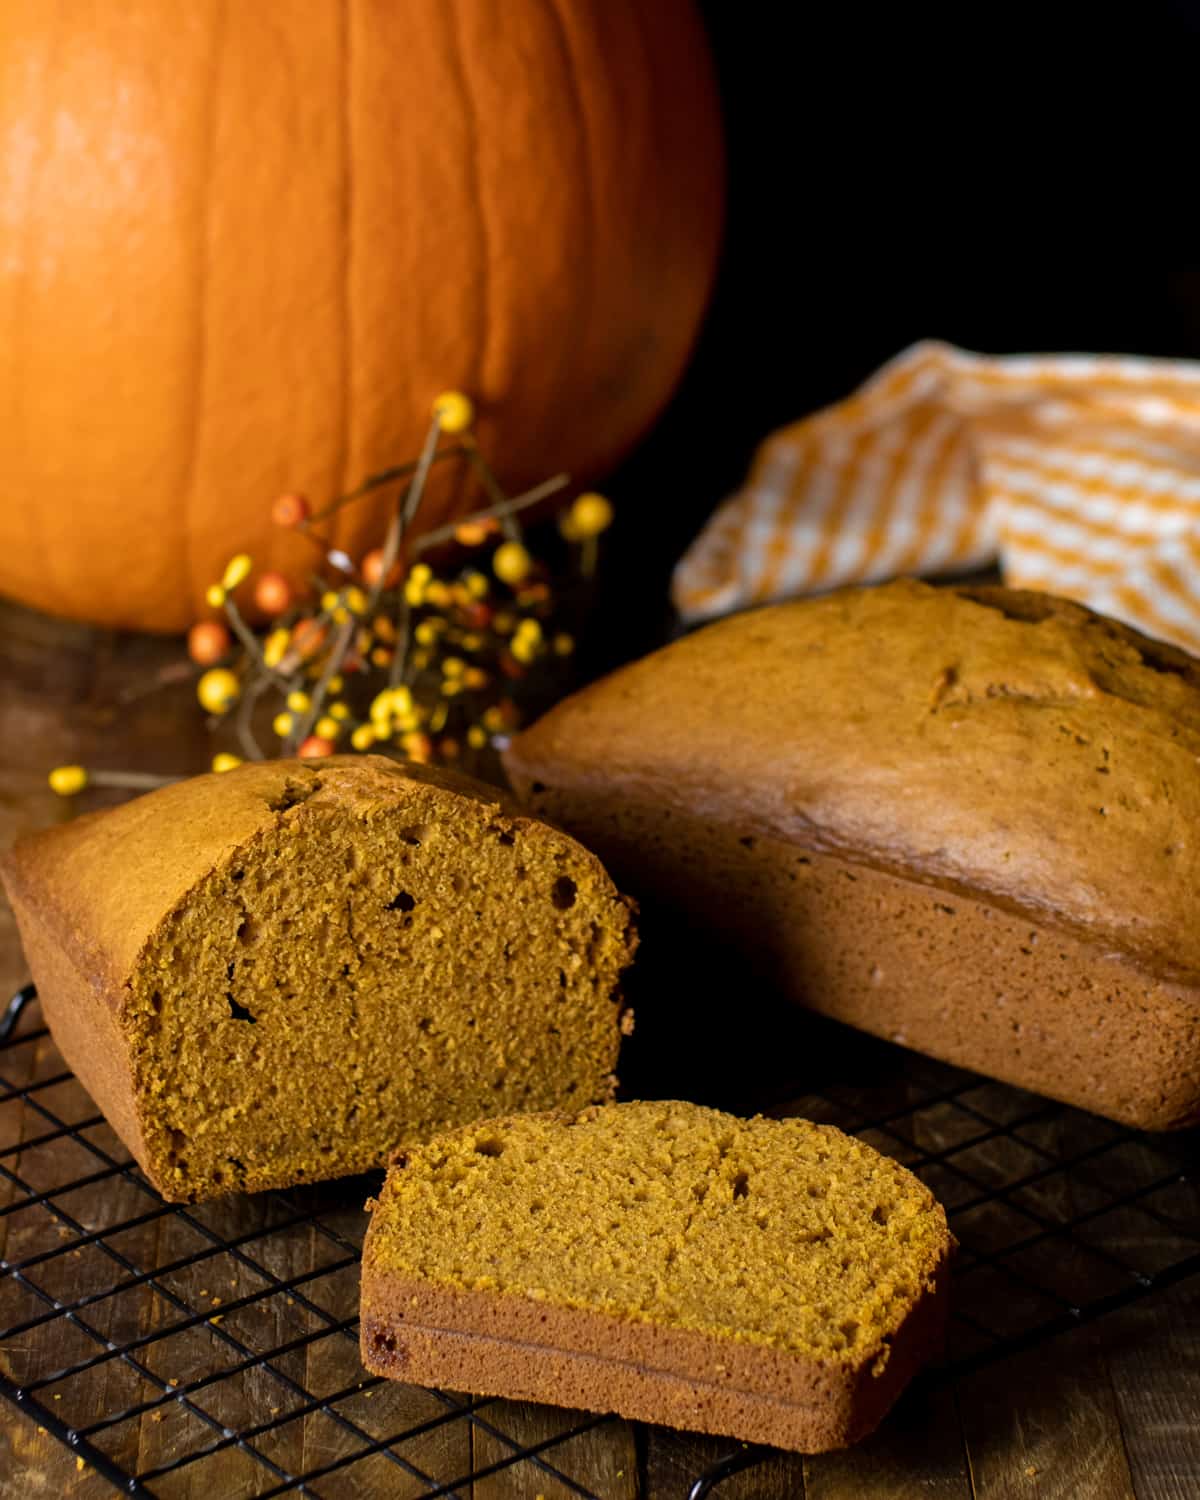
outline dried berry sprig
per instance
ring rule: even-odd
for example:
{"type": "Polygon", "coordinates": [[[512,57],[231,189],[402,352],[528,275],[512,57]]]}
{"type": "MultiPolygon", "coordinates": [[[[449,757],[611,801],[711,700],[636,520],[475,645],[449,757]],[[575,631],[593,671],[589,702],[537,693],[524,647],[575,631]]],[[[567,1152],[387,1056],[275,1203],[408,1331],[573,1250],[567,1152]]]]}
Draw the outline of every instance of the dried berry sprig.
{"type": "MultiPolygon", "coordinates": [[[[570,484],[561,473],[516,496],[507,496],[475,440],[473,404],[458,392],[444,392],[433,404],[429,429],[418,458],[376,474],[316,512],[301,495],[283,495],[271,506],[273,520],[308,537],[320,555],[323,569],[310,575],[311,593],[297,593],[282,574],[264,571],[255,578],[249,556],[235,556],[207,597],[224,618],[199,621],[188,634],[188,653],[198,672],[195,691],[212,727],[231,726],[242,755],[218,752],[211,765],[216,772],[265,756],[259,734],[268,721],[281,755],[323,756],[345,748],[425,761],[458,762],[502,748],[523,717],[519,697],[549,698],[560,685],[561,666],[574,650],[572,576],[587,584],[595,571],[598,539],[614,518],[610,502],[595,493],[580,494],[558,519],[570,567],[554,571],[531,552],[521,523],[525,512],[570,484]],[[413,538],[409,535],[434,465],[465,460],[489,503],[473,513],[413,538]],[[381,542],[356,562],[322,533],[321,525],[346,505],[391,484],[398,488],[381,542]],[[260,635],[253,631],[233,595],[248,584],[256,608],[270,622],[260,635]],[[451,547],[450,570],[436,569],[426,558],[446,559],[451,547]]],[[[58,788],[67,796],[87,783],[87,772],[73,767],[54,772],[58,788]]]]}

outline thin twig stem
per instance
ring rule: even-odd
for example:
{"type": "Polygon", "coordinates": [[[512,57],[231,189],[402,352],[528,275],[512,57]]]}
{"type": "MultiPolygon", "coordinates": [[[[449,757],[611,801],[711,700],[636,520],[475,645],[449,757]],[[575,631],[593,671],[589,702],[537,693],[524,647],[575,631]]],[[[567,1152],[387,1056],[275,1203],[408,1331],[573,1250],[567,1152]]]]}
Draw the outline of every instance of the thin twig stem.
{"type": "MultiPolygon", "coordinates": [[[[502,512],[499,506],[492,506],[420,536],[413,545],[414,552],[418,554],[453,538],[460,527],[485,520],[498,518],[502,512]]],[[[536,504],[570,484],[570,475],[561,472],[518,496],[503,502],[504,511],[511,514],[536,504]]]]}
{"type": "Polygon", "coordinates": [[[309,735],[313,725],[321,713],[329,681],[340,669],[346,655],[358,622],[353,614],[349,614],[348,619],[340,626],[317,683],[313,690],[309,707],[300,722],[300,726],[289,734],[288,745],[290,753],[294,753],[309,735]]]}
{"type": "Polygon", "coordinates": [[[115,770],[88,770],[88,784],[92,785],[141,790],[154,789],[171,784],[184,778],[173,776],[162,776],[149,773],[131,772],[115,770]]]}

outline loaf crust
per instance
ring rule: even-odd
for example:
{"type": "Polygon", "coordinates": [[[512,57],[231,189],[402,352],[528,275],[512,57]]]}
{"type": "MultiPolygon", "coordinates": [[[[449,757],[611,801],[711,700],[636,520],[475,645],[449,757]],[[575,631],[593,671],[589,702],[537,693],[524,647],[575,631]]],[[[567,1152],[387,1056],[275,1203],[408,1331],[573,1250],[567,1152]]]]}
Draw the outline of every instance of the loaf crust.
{"type": "Polygon", "coordinates": [[[671,901],[739,942],[751,960],[796,999],[879,1035],[1146,1129],[1171,1128],[1200,1119],[1200,720],[1200,664],[1065,600],[998,589],[938,589],[908,581],[750,612],[698,632],[567,700],[512,743],[505,765],[520,797],[588,842],[635,891],[671,901]]]}
{"type": "Polygon", "coordinates": [[[943,1352],[948,1304],[948,1269],[944,1263],[898,1334],[884,1370],[875,1376],[868,1366],[827,1368],[798,1356],[775,1360],[759,1349],[730,1365],[730,1348],[698,1335],[645,1329],[574,1309],[553,1309],[487,1293],[459,1293],[364,1270],[361,1324],[362,1358],[368,1371],[402,1382],[575,1408],[811,1453],[847,1447],[872,1433],[914,1375],[943,1352]],[[702,1374],[718,1362],[724,1366],[722,1374],[702,1374]]]}
{"type": "Polygon", "coordinates": [[[168,1200],[185,1201],[354,1173],[382,1164],[401,1140],[530,1099],[555,1104],[611,1097],[623,1017],[614,982],[636,943],[628,908],[595,857],[494,790],[460,776],[374,757],[262,763],[173,785],[129,803],[20,840],[0,866],[55,1043],[151,1180],[168,1200]],[[481,870],[502,865],[512,885],[489,875],[477,889],[464,882],[477,846],[481,870]],[[427,1001],[435,991],[455,996],[452,1014],[427,1001]],[[575,1047],[575,1060],[563,1062],[564,1033],[575,1047]]]}
{"type": "MultiPolygon", "coordinates": [[[[493,1265],[484,1246],[469,1246],[457,1282],[417,1264],[427,1198],[402,1199],[404,1173],[414,1169],[459,1172],[470,1131],[437,1138],[397,1162],[375,1209],[364,1249],[361,1320],[362,1355],[368,1369],[397,1380],[581,1408],[815,1453],[847,1445],[871,1432],[918,1369],[942,1350],[947,1306],[947,1275],[953,1244],[940,1206],[903,1170],[889,1163],[888,1174],[909,1195],[915,1245],[878,1276],[909,1279],[903,1303],[854,1348],[816,1352],[754,1332],[689,1326],[673,1317],[670,1289],[636,1317],[612,1307],[588,1306],[571,1287],[571,1258],[589,1254],[589,1227],[558,1199],[550,1204],[563,1237],[562,1260],[548,1264],[510,1267],[501,1284],[473,1287],[470,1278],[493,1265]],[[547,1285],[523,1286],[529,1276],[547,1285]]],[[[543,1133],[539,1150],[553,1180],[562,1133],[608,1115],[644,1118],[658,1110],[721,1121],[734,1133],[803,1130],[833,1145],[843,1183],[879,1155],[833,1130],[799,1121],[745,1123],[693,1105],[612,1105],[577,1116],[551,1115],[494,1121],[494,1153],[514,1130],[543,1133]]],[[[663,1216],[635,1236],[653,1287],[668,1277],[674,1226],[663,1216]]],[[[719,1288],[738,1277],[758,1277],[764,1269],[749,1259],[705,1262],[705,1295],[720,1303],[719,1288]]],[[[642,1166],[654,1155],[633,1137],[626,1144],[604,1141],[596,1169],[611,1165],[618,1185],[628,1162],[642,1166]]],[[[602,1185],[595,1194],[597,1223],[611,1214],[610,1237],[619,1245],[629,1238],[628,1206],[602,1185]]],[[[462,1229],[477,1211],[491,1216],[496,1192],[486,1165],[461,1199],[462,1229]]],[[[843,1264],[872,1257],[857,1222],[843,1218],[831,1232],[843,1264]]],[[[779,1185],[802,1201],[810,1186],[798,1161],[794,1175],[784,1171],[779,1185]]],[[[712,1202],[721,1193],[721,1162],[712,1173],[712,1202]]],[[[794,1244],[798,1265],[806,1254],[802,1235],[794,1244]]],[[[861,1218],[870,1219],[869,1196],[861,1218]]],[[[752,1170],[749,1198],[757,1191],[752,1170]]]]}

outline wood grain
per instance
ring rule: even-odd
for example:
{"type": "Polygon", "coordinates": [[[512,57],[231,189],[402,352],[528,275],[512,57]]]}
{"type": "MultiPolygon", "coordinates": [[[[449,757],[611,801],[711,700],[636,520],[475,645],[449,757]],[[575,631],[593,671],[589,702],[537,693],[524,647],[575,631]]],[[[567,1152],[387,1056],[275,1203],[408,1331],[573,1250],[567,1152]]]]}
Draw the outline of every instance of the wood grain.
{"type": "Polygon", "coordinates": [[[1088,1329],[1056,1340],[1054,1344],[996,1364],[962,1382],[958,1394],[964,1439],[976,1500],[1133,1500],[1134,1490],[1123,1447],[1121,1427],[1101,1348],[1088,1329]]]}
{"type": "MultiPolygon", "coordinates": [[[[578,1420],[576,1414],[497,1401],[481,1407],[481,1424],[441,1420],[447,1409],[438,1395],[368,1379],[351,1338],[323,1330],[356,1312],[356,1272],[335,1266],[344,1248],[318,1229],[259,1235],[289,1209],[285,1197],[234,1199],[191,1211],[192,1225],[171,1213],[105,1239],[111,1250],[148,1269],[204,1252],[200,1261],[104,1299],[81,1312],[101,1340],[147,1336],[184,1317],[171,1296],[216,1318],[151,1342],[137,1354],[146,1376],[118,1356],[85,1376],[68,1375],[41,1393],[46,1405],[81,1426],[129,1405],[152,1404],[97,1440],[130,1471],[169,1466],[200,1442],[221,1443],[221,1425],[268,1424],[315,1399],[315,1409],[253,1442],[286,1473],[328,1469],[311,1489],[325,1500],[418,1496],[424,1487],[409,1467],[447,1481],[505,1458],[512,1448],[481,1425],[484,1420],[522,1444],[545,1441],[578,1420]],[[217,1383],[208,1377],[245,1359],[238,1345],[258,1353],[298,1345],[217,1383]],[[239,1257],[210,1249],[203,1231],[251,1236],[239,1257]],[[366,1445],[398,1439],[389,1452],[347,1464],[366,1445]]],[[[1189,1500],[1200,1493],[1200,1289],[1188,1283],[952,1384],[919,1384],[871,1439],[852,1452],[809,1458],[779,1454],[723,1482],[713,1500],[1189,1500]]],[[[153,674],[180,661],[176,642],[99,634],[0,604],[0,848],[19,832],[68,815],[44,783],[48,767],[69,761],[181,774],[205,768],[211,751],[187,681],[147,694],[153,674]]],[[[911,1162],[952,1206],[1044,1165],[1040,1151],[1098,1151],[1092,1187],[1085,1172],[1050,1176],[963,1221],[963,1235],[1018,1234],[1098,1207],[1115,1191],[1171,1164],[1155,1142],[1105,1153],[1103,1123],[1061,1114],[1027,1128],[1025,1147],[1002,1135],[961,1150],[980,1124],[939,1105],[871,1136],[875,1144],[911,1162]]],[[[738,1448],[737,1443],[611,1421],[544,1454],[567,1483],[525,1459],[458,1491],[463,1500],[559,1500],[581,1483],[606,1500],[682,1500],[701,1471],[738,1448]]],[[[1098,1214],[1076,1244],[1057,1255],[1057,1286],[1064,1296],[1094,1295],[1122,1282],[1106,1254],[1152,1268],[1180,1250],[1171,1228],[1200,1222],[1196,1187],[1176,1182],[1153,1199],[1161,1224],[1132,1209],[1098,1214]]],[[[65,1245],[79,1250],[29,1267],[28,1278],[64,1301],[124,1276],[101,1244],[74,1246],[76,1231],[40,1207],[0,1215],[0,1256],[16,1262],[65,1245]]],[[[7,1405],[0,1423],[0,1500],[104,1496],[114,1491],[58,1442],[7,1405]]],[[[876,1112],[918,1096],[922,1062],[882,1090],[872,1050],[827,1032],[804,1063],[812,1078],[839,1081],[848,1106],[869,1082],[876,1112]]],[[[153,1482],[156,1494],[200,1500],[236,1500],[272,1482],[258,1461],[230,1444],[153,1482]]],[[[60,1318],[0,1349],[4,1372],[21,1381],[76,1364],[101,1346],[60,1318]]],[[[54,1202],[85,1230],[152,1212],[154,1201],[119,1171],[54,1202]]],[[[69,1141],[0,1158],[40,1188],[104,1167],[101,1160],[69,1141]]],[[[959,1301],[1000,1325],[1015,1312],[1021,1289],[972,1273],[964,1256],[959,1301]]],[[[356,1240],[366,1188],[311,1190],[331,1233],[356,1240]]],[[[6,1073],[22,1082],[53,1079],[62,1069],[51,1040],[6,1053],[6,1073]]],[[[0,1101],[0,1150],[30,1141],[48,1128],[32,1108],[0,1101]]],[[[5,995],[27,977],[9,910],[0,902],[0,986],[5,995]]],[[[67,1121],[86,1118],[93,1106],[70,1078],[33,1096],[67,1121]]],[[[38,1297],[7,1278],[0,1283],[0,1322],[38,1315],[38,1297]]],[[[1018,1116],[1039,1101],[982,1085],[974,1100],[981,1109],[1018,1116]]],[[[95,1147],[123,1163],[127,1154],[103,1123],[86,1132],[95,1147]]],[[[0,1210],[22,1195],[0,1175],[0,1210]]],[[[116,794],[94,791],[80,805],[99,806],[116,794]]],[[[818,1114],[831,1106],[816,1097],[801,1102],[818,1114]]]]}
{"type": "Polygon", "coordinates": [[[806,1500],[855,1500],[868,1495],[873,1500],[908,1500],[915,1492],[931,1500],[972,1500],[972,1488],[953,1389],[946,1386],[932,1388],[920,1386],[907,1394],[889,1420],[871,1437],[853,1450],[818,1456],[805,1461],[806,1500]]]}

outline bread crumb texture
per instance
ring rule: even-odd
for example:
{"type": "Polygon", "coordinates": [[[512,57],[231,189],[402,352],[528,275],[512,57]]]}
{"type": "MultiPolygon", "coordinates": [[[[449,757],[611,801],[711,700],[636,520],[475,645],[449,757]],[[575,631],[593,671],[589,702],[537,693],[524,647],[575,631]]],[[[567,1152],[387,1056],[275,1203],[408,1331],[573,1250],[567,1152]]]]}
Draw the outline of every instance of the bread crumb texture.
{"type": "Polygon", "coordinates": [[[377,1284],[392,1276],[593,1312],[859,1366],[880,1356],[917,1301],[932,1290],[952,1245],[943,1209],[908,1170],[835,1129],[798,1119],[742,1119],[685,1102],[609,1104],[577,1113],[516,1116],[447,1133],[397,1158],[374,1210],[365,1250],[366,1274],[377,1284]]]}
{"type": "Polygon", "coordinates": [[[581,1105],[611,1097],[622,1019],[616,983],[634,944],[629,911],[597,860],[579,845],[468,780],[365,757],[251,767],[166,789],[97,821],[77,824],[77,846],[21,855],[19,906],[52,931],[72,909],[70,942],[82,961],[103,968],[106,951],[137,953],[110,997],[125,1054],[97,1066],[89,1055],[88,1002],[66,1005],[48,993],[47,1013],[64,1052],[112,1118],[121,1120],[132,1093],[142,1164],[167,1197],[177,1201],[327,1178],[382,1165],[397,1146],[458,1122],[518,1109],[581,1105]],[[120,880],[127,900],[88,922],[91,881],[120,880]],[[39,900],[39,872],[72,871],[73,887],[39,900]],[[155,859],[176,840],[184,852],[158,870],[155,859]],[[205,873],[179,868],[208,846],[205,873]]]}

